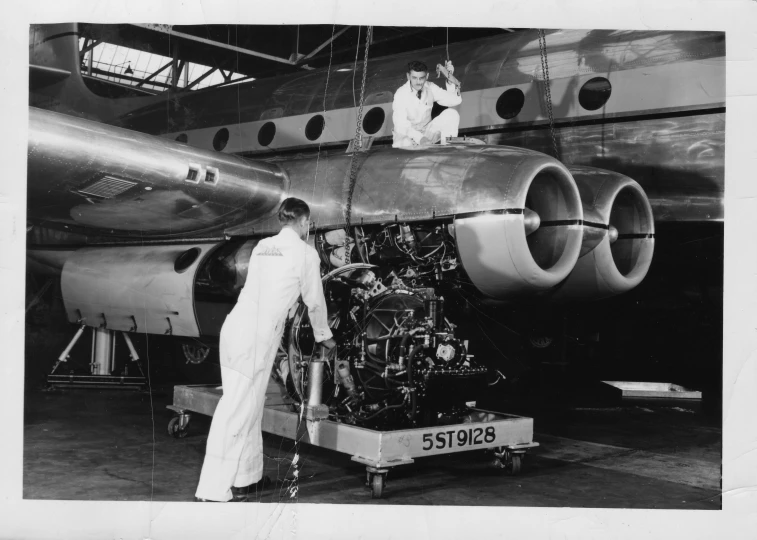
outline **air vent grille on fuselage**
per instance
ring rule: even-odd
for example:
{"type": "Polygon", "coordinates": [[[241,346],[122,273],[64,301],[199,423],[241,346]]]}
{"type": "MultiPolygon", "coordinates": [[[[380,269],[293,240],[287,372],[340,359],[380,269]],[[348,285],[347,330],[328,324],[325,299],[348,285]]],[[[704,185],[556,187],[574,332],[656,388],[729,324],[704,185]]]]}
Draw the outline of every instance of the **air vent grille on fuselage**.
{"type": "Polygon", "coordinates": [[[137,184],[133,182],[108,176],[105,176],[100,180],[85,188],[79,190],[80,193],[87,195],[110,199],[126,191],[137,184]]]}

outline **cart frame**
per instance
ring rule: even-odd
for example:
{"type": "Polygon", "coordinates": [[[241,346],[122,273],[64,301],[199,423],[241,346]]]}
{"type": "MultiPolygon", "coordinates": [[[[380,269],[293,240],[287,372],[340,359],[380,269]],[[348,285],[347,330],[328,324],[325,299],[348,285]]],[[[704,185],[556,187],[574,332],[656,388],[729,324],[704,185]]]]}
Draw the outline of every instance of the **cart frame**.
{"type": "MultiPolygon", "coordinates": [[[[366,466],[367,484],[375,498],[382,497],[387,473],[393,467],[413,463],[416,458],[445,454],[490,449],[494,450],[494,466],[508,470],[512,474],[520,474],[523,456],[529,448],[539,446],[533,439],[533,419],[469,407],[461,423],[388,431],[378,431],[330,420],[324,414],[325,406],[310,409],[301,417],[291,403],[267,403],[263,413],[262,431],[351,455],[351,459],[366,466]]],[[[176,385],[174,389],[173,405],[166,406],[177,414],[169,423],[168,432],[172,437],[185,437],[192,412],[212,416],[222,394],[222,389],[214,385],[176,385]]]]}

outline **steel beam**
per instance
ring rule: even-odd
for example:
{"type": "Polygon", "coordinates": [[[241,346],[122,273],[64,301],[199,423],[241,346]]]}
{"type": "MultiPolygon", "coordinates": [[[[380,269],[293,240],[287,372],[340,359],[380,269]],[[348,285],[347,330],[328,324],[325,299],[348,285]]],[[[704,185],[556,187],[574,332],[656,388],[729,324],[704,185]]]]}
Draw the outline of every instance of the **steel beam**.
{"type": "Polygon", "coordinates": [[[34,296],[31,301],[27,305],[25,313],[29,314],[28,313],[30,309],[40,302],[41,298],[52,284],[54,279],[48,279],[42,287],[34,296]]]}
{"type": "MultiPolygon", "coordinates": [[[[401,35],[397,35],[380,39],[376,39],[372,40],[371,45],[375,45],[392,41],[406,37],[408,37],[427,32],[429,30],[425,27],[424,29],[402,33],[401,35]]],[[[333,51],[334,54],[341,53],[354,50],[354,45],[349,47],[344,47],[333,51]]],[[[359,45],[362,49],[364,46],[362,40],[359,45]]],[[[324,56],[315,57],[316,59],[326,57],[324,56]]]]}
{"type": "Polygon", "coordinates": [[[79,53],[81,59],[85,54],[93,49],[101,43],[102,43],[102,40],[97,40],[93,39],[90,41],[88,37],[84,46],[79,53]]]}
{"type": "Polygon", "coordinates": [[[180,43],[178,40],[173,43],[172,60],[171,83],[171,88],[175,90],[177,86],[178,82],[178,77],[182,66],[183,68],[183,64],[180,64],[178,56],[180,43]]]}
{"type": "MultiPolygon", "coordinates": [[[[173,61],[170,61],[164,65],[147,77],[141,80],[136,86],[138,87],[145,83],[150,81],[153,78],[165,70],[173,64],[173,61]]],[[[152,84],[156,84],[158,83],[154,83],[152,84]]]]}
{"type": "MultiPolygon", "coordinates": [[[[120,73],[112,72],[105,70],[97,68],[93,68],[92,73],[96,75],[101,75],[112,76],[117,78],[126,80],[138,83],[132,87],[145,91],[139,87],[148,80],[134,77],[120,73]]],[[[170,84],[163,83],[156,81],[152,81],[150,84],[168,89],[171,88],[170,84]]],[[[105,81],[108,82],[114,82],[112,81],[105,81]]],[[[130,87],[132,85],[127,85],[130,87]]]]}
{"type": "Polygon", "coordinates": [[[261,58],[277,62],[296,67],[296,63],[284,58],[278,57],[223,43],[176,31],[172,29],[169,25],[151,24],[135,24],[135,26],[166,34],[174,37],[181,38],[200,43],[250,56],[261,58]]]}
{"type": "Polygon", "coordinates": [[[218,68],[211,68],[211,69],[190,83],[185,85],[185,89],[189,89],[193,87],[206,78],[218,70],[218,68]]]}
{"type": "Polygon", "coordinates": [[[218,84],[206,87],[205,89],[216,88],[233,84],[237,84],[242,82],[256,80],[256,77],[252,76],[248,76],[242,78],[231,81],[232,80],[228,80],[218,84]]]}
{"type": "Polygon", "coordinates": [[[307,55],[301,58],[297,62],[298,64],[303,62],[311,58],[319,52],[330,43],[336,39],[353,26],[346,26],[338,32],[334,34],[331,38],[327,40],[307,55]]]}
{"type": "MultiPolygon", "coordinates": [[[[121,83],[103,78],[95,76],[91,76],[84,74],[83,75],[84,78],[91,79],[98,82],[107,84],[115,86],[121,88],[135,91],[140,94],[149,95],[157,95],[162,94],[163,90],[148,89],[134,85],[121,83]]],[[[152,83],[156,85],[161,85],[161,83],[152,83]]],[[[115,74],[109,74],[115,76],[115,74]]]]}

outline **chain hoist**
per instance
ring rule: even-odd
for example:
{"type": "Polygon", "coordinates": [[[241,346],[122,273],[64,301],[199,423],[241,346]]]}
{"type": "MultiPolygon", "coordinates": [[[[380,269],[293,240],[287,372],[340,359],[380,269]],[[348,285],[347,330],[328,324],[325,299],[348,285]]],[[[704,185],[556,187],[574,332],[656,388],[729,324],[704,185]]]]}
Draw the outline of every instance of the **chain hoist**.
{"type": "Polygon", "coordinates": [[[363,69],[363,73],[355,136],[353,140],[348,183],[347,188],[345,210],[346,232],[348,237],[350,236],[351,222],[352,199],[356,183],[358,164],[357,155],[360,151],[362,147],[362,136],[361,132],[365,90],[367,77],[367,69],[369,49],[372,35],[372,28],[370,25],[367,29],[363,69]]]}
{"type": "Polygon", "coordinates": [[[542,72],[545,88],[545,99],[547,107],[551,139],[555,158],[559,159],[559,153],[555,135],[554,121],[550,85],[546,41],[544,31],[540,29],[538,32],[542,72]]]}

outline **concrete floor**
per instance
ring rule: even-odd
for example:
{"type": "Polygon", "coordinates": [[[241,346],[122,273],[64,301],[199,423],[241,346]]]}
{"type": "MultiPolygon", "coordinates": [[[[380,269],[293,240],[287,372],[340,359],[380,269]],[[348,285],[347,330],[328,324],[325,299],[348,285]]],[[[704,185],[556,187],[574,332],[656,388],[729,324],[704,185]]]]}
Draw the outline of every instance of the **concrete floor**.
{"type": "MultiPolygon", "coordinates": [[[[293,455],[293,441],[264,434],[267,473],[277,484],[257,496],[262,502],[293,501],[316,503],[386,504],[699,509],[720,509],[721,430],[719,417],[706,416],[687,407],[628,405],[596,408],[575,407],[535,413],[535,440],[542,444],[527,457],[522,475],[514,477],[487,467],[488,458],[483,451],[427,458],[390,471],[384,499],[374,500],[363,485],[365,469],[342,454],[305,445],[301,445],[302,466],[298,496],[291,500],[284,481],[293,455]]],[[[164,384],[149,393],[132,391],[56,389],[49,392],[30,386],[25,395],[24,498],[35,499],[192,501],[202,462],[210,419],[195,415],[190,424],[188,438],[172,439],[165,430],[172,413],[165,408],[172,400],[172,385],[164,384]]]]}

